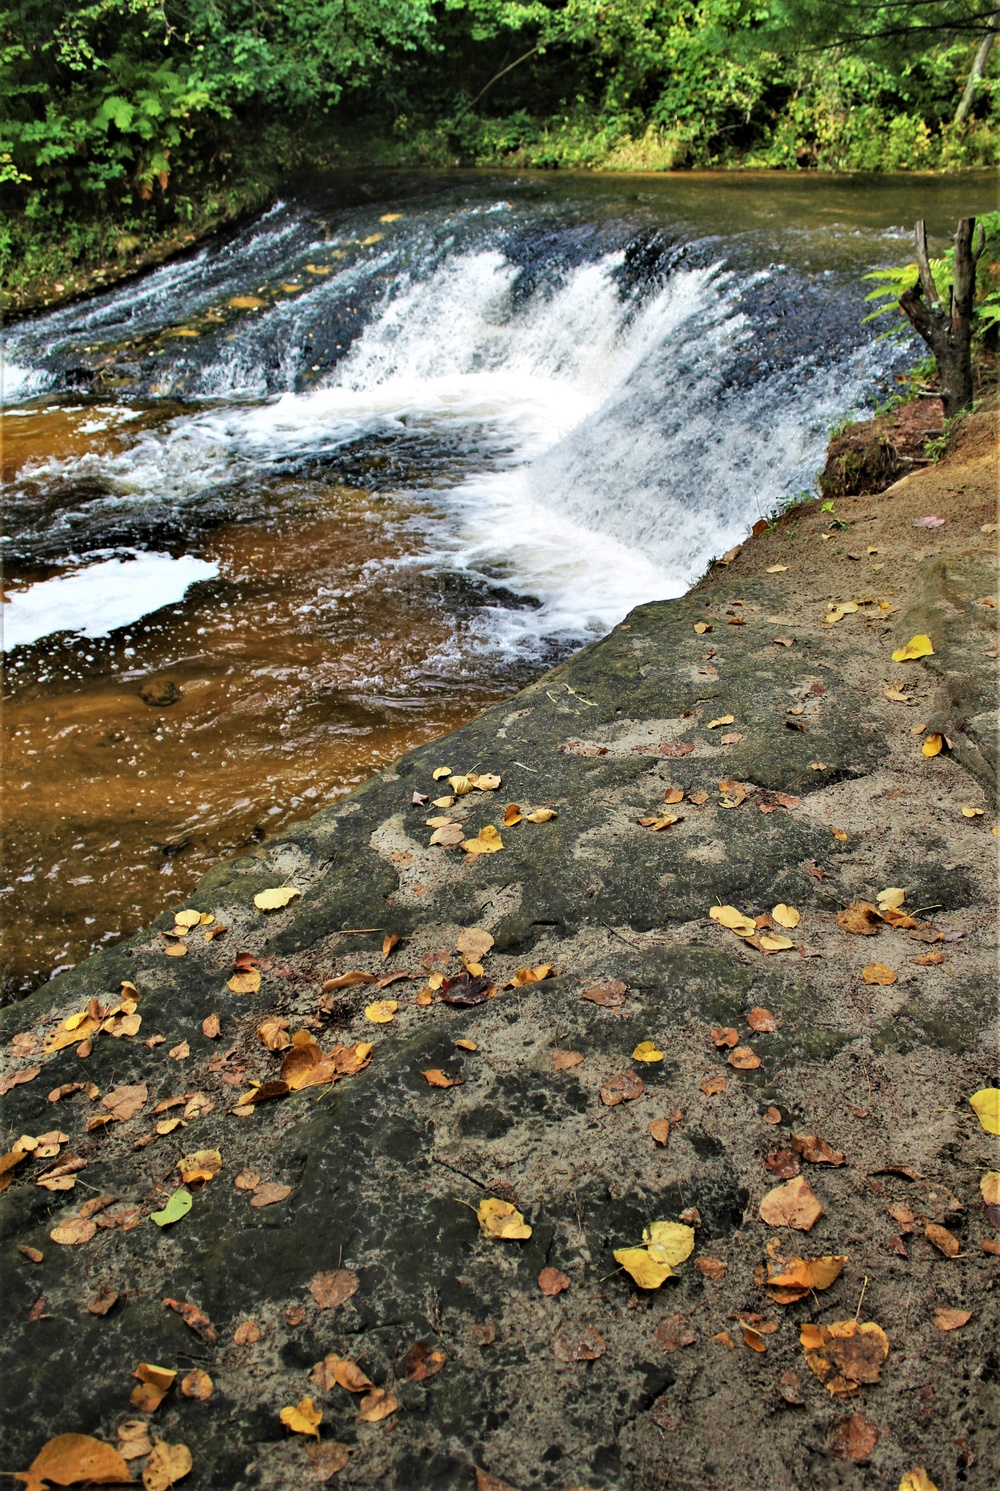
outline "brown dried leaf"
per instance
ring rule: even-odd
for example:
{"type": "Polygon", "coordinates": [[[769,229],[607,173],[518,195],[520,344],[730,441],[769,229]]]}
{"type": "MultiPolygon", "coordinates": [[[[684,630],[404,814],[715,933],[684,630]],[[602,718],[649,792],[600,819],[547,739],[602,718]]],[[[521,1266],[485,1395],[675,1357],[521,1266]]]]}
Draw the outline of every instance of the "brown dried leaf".
{"type": "Polygon", "coordinates": [[[604,1338],[596,1328],[584,1325],[572,1328],[568,1327],[555,1336],[552,1343],[552,1349],[556,1359],[565,1364],[595,1360],[601,1357],[606,1349],[604,1338]]]}
{"type": "Polygon", "coordinates": [[[213,1341],[217,1339],[217,1334],[208,1317],[199,1307],[192,1303],[178,1300],[167,1296],[163,1301],[163,1305],[173,1310],[180,1315],[186,1325],[204,1339],[208,1341],[213,1341]]]}
{"type": "Polygon", "coordinates": [[[935,1326],[942,1331],[950,1331],[959,1329],[968,1323],[972,1316],[972,1311],[959,1308],[941,1307],[936,1308],[934,1319],[935,1326]]]}
{"type": "Polygon", "coordinates": [[[807,1363],[833,1396],[850,1396],[859,1391],[861,1385],[878,1382],[882,1365],[889,1352],[889,1341],[877,1323],[846,1320],[823,1326],[804,1324],[800,1330],[800,1343],[803,1347],[807,1363]]]}
{"type": "Polygon", "coordinates": [[[571,1280],[565,1273],[551,1266],[544,1267],[538,1277],[538,1285],[543,1294],[550,1297],[555,1296],[567,1289],[571,1286],[571,1280]]]}
{"type": "Polygon", "coordinates": [[[720,1075],[712,1075],[705,1078],[699,1085],[702,1092],[707,1096],[712,1096],[717,1095],[725,1091],[727,1084],[725,1079],[720,1075]]]}
{"type": "Polygon", "coordinates": [[[381,1388],[375,1387],[360,1401],[357,1422],[368,1423],[378,1423],[396,1411],[398,1407],[398,1400],[392,1393],[381,1388]]]}
{"type": "Polygon", "coordinates": [[[236,1345],[242,1346],[254,1343],[260,1339],[261,1331],[259,1326],[253,1319],[247,1319],[239,1324],[233,1334],[233,1340],[236,1345]]]}
{"type": "Polygon", "coordinates": [[[695,1344],[697,1339],[691,1328],[688,1317],[682,1313],[677,1313],[664,1320],[655,1331],[653,1339],[665,1352],[672,1353],[681,1348],[695,1344]]]}
{"type": "Polygon", "coordinates": [[[148,1089],[145,1083],[131,1085],[125,1085],[114,1089],[101,1098],[101,1105],[108,1109],[112,1119],[116,1121],[127,1121],[137,1115],[148,1098],[148,1089]]]}
{"type": "Polygon", "coordinates": [[[876,1426],[862,1416],[857,1414],[842,1419],[835,1425],[828,1437],[827,1443],[829,1451],[834,1457],[858,1463],[868,1459],[874,1451],[879,1436],[876,1426]]]}
{"type": "Polygon", "coordinates": [[[739,1070],[751,1070],[759,1068],[761,1064],[760,1058],[749,1047],[739,1046],[729,1052],[727,1060],[730,1065],[739,1070]]]}
{"type": "Polygon", "coordinates": [[[711,1038],[716,1047],[734,1047],[738,1044],[739,1038],[738,1031],[730,1027],[716,1027],[710,1032],[711,1038]]]}
{"type": "Polygon", "coordinates": [[[552,1054],[552,1067],[557,1071],[569,1070],[581,1064],[584,1060],[584,1056],[578,1052],[555,1049],[552,1054]]]}
{"type": "Polygon", "coordinates": [[[807,1232],[824,1213],[824,1209],[804,1177],[799,1176],[784,1184],[774,1188],[765,1195],[760,1204],[759,1215],[764,1222],[771,1226],[784,1226],[807,1232]]]}
{"type": "Polygon", "coordinates": [[[925,1228],[925,1236],[945,1257],[952,1258],[956,1257],[960,1251],[960,1244],[958,1240],[947,1228],[935,1223],[930,1223],[925,1228]]]}
{"type": "Polygon", "coordinates": [[[790,1141],[792,1149],[803,1156],[806,1160],[812,1163],[840,1166],[846,1163],[844,1153],[832,1149],[822,1138],[814,1134],[793,1134],[790,1141]]]}
{"type": "Polygon", "coordinates": [[[613,1008],[619,1008],[624,1004],[627,991],[627,986],[619,981],[611,981],[593,986],[582,993],[580,997],[602,1007],[613,1008]]]}
{"type": "Polygon", "coordinates": [[[715,1281],[720,1280],[725,1274],[728,1268],[728,1262],[706,1255],[702,1255],[694,1260],[694,1267],[703,1277],[715,1281]]]}
{"type": "Polygon", "coordinates": [[[155,1411],[168,1393],[177,1375],[175,1370],[160,1367],[147,1363],[140,1363],[133,1375],[138,1379],[137,1385],[132,1391],[130,1399],[132,1405],[142,1412],[150,1412],[155,1411]]]}
{"type": "Polygon", "coordinates": [[[419,1341],[412,1345],[404,1359],[404,1371],[406,1380],[410,1382],[420,1382],[435,1376],[447,1362],[447,1355],[443,1350],[431,1348],[429,1342],[419,1341]]]}
{"type": "Polygon", "coordinates": [[[855,935],[868,936],[877,934],[883,920],[877,906],[867,902],[853,902],[837,916],[838,925],[844,930],[855,935]]]}
{"type": "Polygon", "coordinates": [[[284,1201],[292,1192],[292,1186],[273,1182],[260,1185],[253,1194],[250,1204],[252,1208],[261,1208],[284,1201]]]}
{"type": "Polygon", "coordinates": [[[649,1127],[649,1132],[654,1141],[661,1145],[666,1145],[669,1139],[670,1127],[669,1119],[663,1118],[652,1121],[649,1127]]]}
{"type": "Polygon", "coordinates": [[[777,1030],[777,1022],[775,1016],[765,1008],[758,1007],[751,1010],[747,1016],[747,1022],[751,1029],[759,1033],[770,1033],[777,1030]]]}
{"type": "Polygon", "coordinates": [[[640,1097],[644,1091],[644,1085],[641,1079],[631,1072],[626,1072],[610,1079],[600,1089],[600,1096],[603,1103],[610,1107],[615,1106],[624,1101],[631,1101],[640,1097]]]}
{"type": "Polygon", "coordinates": [[[801,1161],[791,1148],[779,1146],[773,1150],[765,1157],[764,1164],[765,1169],[775,1178],[785,1180],[793,1178],[801,1173],[801,1161]]]}
{"type": "Polygon", "coordinates": [[[440,1069],[428,1069],[421,1072],[430,1086],[443,1089],[451,1088],[464,1083],[464,1076],[459,1072],[453,1077],[449,1077],[440,1069]]]}
{"type": "Polygon", "coordinates": [[[358,1275],[351,1270],[340,1268],[317,1272],[310,1281],[309,1290],[320,1309],[324,1310],[341,1306],[356,1293],[360,1282],[358,1275]]]}

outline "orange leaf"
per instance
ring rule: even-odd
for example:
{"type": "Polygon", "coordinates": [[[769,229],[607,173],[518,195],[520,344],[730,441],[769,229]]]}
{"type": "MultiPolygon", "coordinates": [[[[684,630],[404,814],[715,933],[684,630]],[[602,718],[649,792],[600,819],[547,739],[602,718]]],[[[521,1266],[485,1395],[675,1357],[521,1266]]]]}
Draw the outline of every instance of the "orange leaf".
{"type": "Polygon", "coordinates": [[[113,1446],[89,1436],[77,1434],[63,1434],[49,1441],[36,1456],[28,1471],[15,1474],[14,1478],[24,1481],[29,1491],[43,1491],[46,1480],[60,1486],[69,1486],[82,1482],[96,1482],[100,1484],[124,1484],[132,1481],[128,1466],[121,1454],[113,1446]]]}

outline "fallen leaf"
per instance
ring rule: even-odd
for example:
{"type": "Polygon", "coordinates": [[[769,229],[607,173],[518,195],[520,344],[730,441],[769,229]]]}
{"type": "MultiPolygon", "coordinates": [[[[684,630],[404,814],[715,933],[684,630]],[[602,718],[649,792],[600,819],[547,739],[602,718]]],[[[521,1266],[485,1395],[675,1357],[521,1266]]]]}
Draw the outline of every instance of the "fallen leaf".
{"type": "Polygon", "coordinates": [[[350,1270],[340,1268],[317,1272],[310,1281],[309,1290],[321,1310],[339,1307],[354,1295],[359,1287],[360,1280],[357,1274],[350,1270]]]}
{"type": "Polygon", "coordinates": [[[65,1246],[82,1244],[91,1240],[97,1231],[97,1224],[90,1220],[76,1217],[56,1226],[49,1234],[50,1238],[57,1243],[65,1246]]]}
{"type": "Polygon", "coordinates": [[[667,814],[659,818],[642,818],[638,820],[641,826],[647,827],[653,831],[659,831],[665,829],[682,820],[676,816],[667,814]]]}
{"type": "Polygon", "coordinates": [[[934,651],[930,638],[925,634],[915,634],[909,642],[892,653],[892,661],[896,663],[912,660],[917,660],[926,656],[933,655],[934,651]]]}
{"type": "Polygon", "coordinates": [[[738,1046],[729,1052],[727,1059],[728,1064],[739,1070],[751,1070],[759,1068],[761,1064],[760,1058],[749,1047],[743,1046],[738,1046]]]}
{"type": "Polygon", "coordinates": [[[474,1052],[478,1050],[477,1042],[465,1039],[459,1039],[455,1041],[456,1047],[470,1052],[474,1052]]]}
{"type": "Polygon", "coordinates": [[[886,965],[881,963],[875,963],[865,967],[862,971],[862,976],[865,983],[869,985],[894,985],[897,981],[898,974],[886,965]]]}
{"type": "Polygon", "coordinates": [[[654,1141],[661,1145],[666,1145],[668,1141],[670,1130],[670,1121],[663,1117],[652,1122],[649,1127],[649,1132],[654,1141]]]}
{"type": "Polygon", "coordinates": [[[632,1053],[632,1059],[645,1063],[658,1063],[664,1059],[664,1053],[656,1047],[654,1042],[646,1040],[638,1044],[632,1053]]]}
{"type": "Polygon", "coordinates": [[[791,929],[799,925],[800,919],[800,913],[797,908],[780,903],[773,908],[771,915],[774,921],[784,927],[791,929]]]}
{"type": "Polygon", "coordinates": [[[747,1022],[751,1029],[759,1033],[771,1033],[777,1030],[777,1022],[775,1017],[767,1008],[757,1007],[748,1012],[747,1022]]]}
{"type": "Polygon", "coordinates": [[[261,1333],[259,1325],[253,1319],[248,1319],[241,1322],[236,1328],[233,1334],[233,1340],[236,1345],[241,1346],[252,1344],[260,1339],[261,1333]]]}
{"type": "Polygon", "coordinates": [[[390,1023],[399,1007],[398,1001],[391,999],[373,1002],[364,1009],[364,1015],[370,1022],[378,1024],[390,1023]]]}
{"type": "Polygon", "coordinates": [[[737,1046],[739,1039],[738,1031],[731,1027],[716,1027],[710,1033],[711,1038],[716,1047],[720,1048],[737,1046]]]}
{"type": "Polygon", "coordinates": [[[610,981],[596,985],[582,992],[580,997],[602,1007],[613,1008],[619,1008],[624,1004],[628,986],[618,981],[610,981]]]}
{"type": "Polygon", "coordinates": [[[790,1370],[787,1370],[780,1375],[778,1391],[785,1402],[797,1407],[805,1405],[799,1386],[799,1380],[797,1374],[790,1370]]]}
{"type": "Polygon", "coordinates": [[[49,1441],[38,1454],[27,1471],[14,1474],[14,1478],[24,1481],[28,1491],[44,1491],[45,1483],[49,1482],[61,1486],[69,1486],[84,1482],[104,1485],[130,1483],[131,1477],[128,1466],[121,1454],[113,1446],[89,1436],[76,1434],[63,1434],[49,1441]]]}
{"type": "Polygon", "coordinates": [[[718,1281],[724,1276],[728,1268],[728,1262],[705,1255],[701,1255],[694,1263],[695,1269],[704,1277],[713,1281],[718,1281]]]}
{"type": "Polygon", "coordinates": [[[801,1162],[792,1149],[778,1146],[765,1157],[764,1166],[770,1175],[778,1179],[791,1179],[801,1173],[801,1162]]]}
{"type": "Polygon", "coordinates": [[[38,1249],[25,1244],[17,1244],[17,1251],[29,1261],[35,1264],[42,1263],[44,1254],[38,1249]]]}
{"type": "Polygon", "coordinates": [[[132,1405],[143,1412],[155,1411],[168,1393],[177,1375],[176,1370],[164,1368],[148,1363],[140,1363],[133,1375],[138,1381],[137,1385],[132,1391],[130,1398],[132,1405]]]}
{"type": "Polygon", "coordinates": [[[148,1098],[148,1089],[145,1083],[123,1086],[114,1089],[101,1098],[101,1103],[110,1113],[114,1121],[126,1121],[138,1114],[148,1098]]]}
{"type": "Polygon", "coordinates": [[[487,956],[494,946],[494,939],[492,935],[480,928],[469,928],[460,932],[456,940],[456,949],[464,958],[480,962],[487,956]]]}
{"type": "Polygon", "coordinates": [[[995,1135],[1000,1135],[1000,1088],[984,1088],[972,1095],[969,1100],[971,1106],[984,1130],[995,1135]]]}
{"type": "Polygon", "coordinates": [[[550,1265],[542,1269],[538,1277],[538,1285],[543,1295],[553,1297],[568,1289],[571,1285],[571,1279],[564,1273],[550,1265]]]}
{"type": "Polygon", "coordinates": [[[262,1184],[257,1188],[252,1196],[250,1204],[252,1208],[261,1208],[284,1201],[292,1193],[292,1186],[274,1182],[262,1184]]]}
{"type": "Polygon", "coordinates": [[[190,1302],[179,1301],[171,1297],[163,1298],[163,1306],[170,1308],[180,1315],[186,1325],[206,1340],[213,1341],[217,1339],[217,1334],[208,1317],[199,1307],[190,1302]]]}
{"type": "Polygon", "coordinates": [[[721,794],[721,806],[728,809],[738,807],[745,800],[747,795],[746,789],[740,781],[730,780],[719,781],[719,786],[721,794]]]}
{"type": "Polygon", "coordinates": [[[779,934],[762,932],[757,940],[762,951],[771,954],[792,949],[795,944],[789,939],[779,934]]]}
{"type": "Polygon", "coordinates": [[[941,753],[944,747],[945,742],[942,733],[934,732],[925,737],[921,749],[924,756],[929,758],[937,755],[941,753]]]}
{"type": "Polygon", "coordinates": [[[615,1250],[613,1256],[640,1287],[648,1289],[659,1288],[665,1280],[673,1275],[673,1265],[683,1262],[693,1252],[695,1237],[694,1229],[686,1224],[666,1222],[652,1222],[643,1231],[644,1247],[628,1247],[615,1250]]]}
{"type": "Polygon", "coordinates": [[[113,1308],[119,1297],[118,1293],[106,1285],[102,1285],[95,1296],[87,1302],[86,1307],[89,1313],[101,1317],[105,1316],[113,1308]]]}
{"type": "Polygon", "coordinates": [[[735,717],[731,714],[727,714],[713,720],[708,723],[706,728],[712,729],[733,723],[735,717]]]}
{"type": "Polygon", "coordinates": [[[804,1323],[800,1330],[800,1340],[807,1363],[833,1396],[849,1396],[859,1391],[862,1384],[871,1384],[879,1381],[881,1367],[889,1352],[889,1342],[881,1328],[874,1322],[858,1323],[855,1319],[818,1326],[804,1323]]]}
{"type": "Polygon", "coordinates": [[[261,891],[254,896],[254,904],[260,911],[271,911],[284,908],[294,899],[301,896],[302,892],[298,888],[287,886],[281,886],[261,891]]]}
{"type": "Polygon", "coordinates": [[[934,1321],[936,1327],[945,1332],[959,1329],[968,1323],[972,1316],[972,1311],[958,1308],[938,1307],[935,1312],[934,1321]]]}
{"type": "Polygon", "coordinates": [[[792,1149],[811,1163],[839,1166],[845,1164],[845,1155],[841,1152],[833,1150],[822,1138],[813,1134],[793,1134],[790,1141],[792,1149]]]}
{"type": "Polygon", "coordinates": [[[781,1114],[779,1109],[772,1105],[767,1108],[762,1116],[764,1122],[770,1125],[776,1125],[781,1123],[781,1114]]]}
{"type": "Polygon", "coordinates": [[[493,986],[491,977],[485,974],[473,976],[466,971],[452,978],[444,978],[440,985],[440,996],[443,1001],[452,1005],[471,1006],[487,1001],[493,986]]]}
{"type": "Polygon", "coordinates": [[[297,1405],[285,1407],[279,1413],[280,1420],[291,1432],[319,1438],[319,1426],[323,1417],[322,1411],[316,1409],[312,1397],[303,1397],[297,1405]]]}
{"type": "Polygon", "coordinates": [[[238,971],[227,981],[227,986],[231,992],[242,995],[253,994],[259,991],[261,984],[261,975],[259,971],[253,968],[242,971],[238,971]]]}
{"type": "Polygon", "coordinates": [[[711,1339],[725,1346],[732,1351],[737,1350],[728,1330],[724,1330],[712,1336],[711,1339]]]}
{"type": "Polygon", "coordinates": [[[257,1035],[266,1048],[273,1052],[284,1050],[291,1046],[291,1038],[288,1033],[289,1021],[281,1017],[272,1016],[262,1022],[257,1031],[257,1035]]]}
{"type": "Polygon", "coordinates": [[[182,1188],[173,1191],[168,1198],[164,1207],[159,1211],[150,1213],[150,1218],[157,1226],[162,1227],[175,1223],[184,1217],[190,1210],[193,1203],[193,1198],[190,1192],[182,1188]]]}
{"type": "Polygon", "coordinates": [[[306,1447],[306,1453],[312,1463],[311,1479],[321,1483],[327,1482],[348,1464],[352,1448],[338,1441],[325,1441],[320,1443],[311,1444],[306,1447]]]}
{"type": "Polygon", "coordinates": [[[725,1079],[720,1075],[711,1075],[703,1080],[700,1084],[700,1089],[705,1095],[710,1097],[722,1093],[726,1088],[727,1084],[725,1079]]]}
{"type": "Polygon", "coordinates": [[[695,1344],[697,1338],[691,1328],[688,1316],[678,1313],[664,1320],[658,1327],[654,1333],[653,1339],[665,1352],[672,1353],[683,1347],[695,1344]]]}
{"type": "Polygon", "coordinates": [[[783,1305],[794,1303],[801,1299],[812,1290],[825,1290],[839,1277],[848,1258],[845,1254],[808,1259],[796,1257],[767,1262],[767,1277],[764,1285],[765,1291],[772,1300],[783,1305]]]}
{"type": "Polygon", "coordinates": [[[857,1414],[841,1419],[828,1434],[827,1445],[830,1452],[834,1457],[859,1463],[868,1459],[874,1451],[879,1436],[877,1427],[862,1416],[857,1414]]]}
{"type": "Polygon", "coordinates": [[[769,1191],[760,1202],[759,1213],[762,1220],[771,1226],[784,1226],[807,1232],[825,1212],[805,1177],[799,1176],[769,1191]]]}
{"type": "Polygon", "coordinates": [[[446,1089],[463,1084],[465,1079],[461,1073],[456,1073],[455,1077],[450,1077],[441,1069],[428,1069],[421,1072],[430,1086],[441,1089],[446,1089]]]}
{"type": "Polygon", "coordinates": [[[213,1013],[206,1017],[202,1022],[201,1028],[204,1036],[209,1039],[213,1039],[218,1038],[221,1034],[221,1026],[218,1014],[213,1013]]]}
{"type": "Polygon", "coordinates": [[[151,1452],[153,1447],[149,1437],[149,1421],[139,1419],[124,1420],[118,1427],[117,1432],[123,1458],[128,1461],[146,1456],[151,1452]]]}
{"type": "Polygon", "coordinates": [[[694,630],[696,634],[703,635],[710,632],[714,629],[711,624],[703,622],[694,623],[694,630]]]}
{"type": "Polygon", "coordinates": [[[370,1423],[378,1423],[396,1411],[398,1407],[398,1399],[391,1393],[381,1388],[375,1387],[360,1401],[357,1422],[370,1423]]]}
{"type": "Polygon", "coordinates": [[[689,794],[688,799],[693,805],[701,806],[708,801],[709,797],[708,791],[701,790],[695,793],[689,794]]]}
{"type": "Polygon", "coordinates": [[[549,808],[538,808],[524,815],[525,821],[533,823],[541,823],[550,821],[556,818],[557,814],[556,810],[549,808]]]}
{"type": "Polygon", "coordinates": [[[606,1349],[604,1338],[596,1328],[582,1324],[574,1329],[568,1328],[556,1334],[552,1343],[553,1353],[557,1360],[565,1364],[599,1359],[604,1353],[606,1349]]]}
{"type": "Polygon", "coordinates": [[[930,1479],[925,1469],[921,1467],[914,1467],[902,1477],[899,1487],[899,1491],[937,1491],[937,1487],[930,1479]]]}
{"type": "Polygon", "coordinates": [[[684,795],[683,789],[679,788],[668,788],[664,793],[663,802],[668,805],[675,805],[683,801],[684,795]]]}
{"type": "Polygon", "coordinates": [[[839,914],[836,919],[839,926],[844,930],[855,935],[869,936],[877,933],[882,923],[882,918],[876,906],[866,902],[853,902],[839,914]]]}
{"type": "Polygon", "coordinates": [[[462,848],[469,854],[475,855],[493,853],[503,849],[503,841],[497,829],[492,825],[485,825],[474,838],[467,839],[462,841],[462,848]]]}
{"type": "Polygon", "coordinates": [[[554,974],[554,966],[549,963],[532,967],[519,968],[508,984],[507,987],[519,987],[536,982],[542,981],[554,974]]]}
{"type": "Polygon", "coordinates": [[[214,1383],[208,1373],[201,1369],[195,1368],[186,1373],[179,1384],[181,1393],[186,1397],[200,1401],[205,1401],[213,1395],[214,1383]]]}
{"type": "Polygon", "coordinates": [[[510,1203],[494,1198],[486,1198],[480,1203],[477,1214],[483,1236],[512,1240],[526,1239],[532,1235],[532,1228],[525,1224],[522,1214],[510,1203]]]}
{"type": "Polygon", "coordinates": [[[515,826],[522,821],[522,813],[520,804],[509,804],[505,809],[503,822],[505,827],[510,827],[515,826]]]}
{"type": "Polygon", "coordinates": [[[960,1253],[960,1245],[958,1240],[947,1228],[935,1223],[929,1223],[925,1228],[925,1237],[945,1256],[952,1259],[960,1253]]]}
{"type": "Polygon", "coordinates": [[[143,1484],[146,1491],[165,1491],[188,1474],[192,1468],[193,1462],[190,1451],[187,1446],[181,1443],[171,1445],[159,1440],[155,1445],[143,1471],[143,1484]]]}
{"type": "Polygon", "coordinates": [[[322,992],[326,993],[340,988],[351,987],[362,984],[373,984],[379,982],[376,975],[358,970],[353,970],[335,978],[325,981],[322,986],[322,992]]]}
{"type": "Polygon", "coordinates": [[[572,1069],[581,1064],[585,1058],[581,1053],[556,1049],[552,1054],[552,1066],[557,1071],[563,1071],[572,1069]]]}
{"type": "Polygon", "coordinates": [[[640,1098],[644,1090],[644,1084],[633,1072],[626,1072],[608,1080],[599,1090],[601,1099],[606,1106],[613,1107],[624,1101],[632,1101],[640,1098]]]}
{"type": "Polygon", "coordinates": [[[447,1361],[447,1355],[443,1350],[431,1348],[429,1342],[419,1341],[414,1343],[406,1354],[403,1365],[406,1380],[410,1382],[419,1382],[427,1380],[440,1372],[447,1361]]]}
{"type": "Polygon", "coordinates": [[[709,913],[711,919],[742,937],[749,937],[755,935],[757,930],[756,923],[732,906],[712,906],[709,913]]]}
{"type": "Polygon", "coordinates": [[[199,1150],[181,1157],[177,1164],[182,1180],[187,1184],[210,1181],[222,1168],[222,1158],[219,1150],[199,1150]]]}

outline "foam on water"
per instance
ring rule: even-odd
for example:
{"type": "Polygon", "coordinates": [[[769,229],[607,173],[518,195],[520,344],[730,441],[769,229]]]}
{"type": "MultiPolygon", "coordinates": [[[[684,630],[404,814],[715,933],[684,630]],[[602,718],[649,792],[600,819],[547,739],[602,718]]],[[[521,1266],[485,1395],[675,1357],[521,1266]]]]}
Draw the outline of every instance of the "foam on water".
{"type": "MultiPolygon", "coordinates": [[[[605,631],[638,602],[680,594],[712,558],[743,536],[748,525],[808,487],[821,460],[827,426],[846,409],[860,404],[894,354],[874,340],[828,356],[769,362],[746,304],[747,290],[782,271],[738,275],[719,264],[675,269],[659,286],[623,290],[620,252],[558,272],[523,294],[518,268],[496,243],[470,250],[441,251],[431,266],[394,248],[366,262],[365,275],[384,284],[363,330],[322,386],[264,401],[260,343],[263,317],[247,323],[200,373],[199,393],[230,401],[187,413],[145,432],[122,454],[48,463],[31,476],[102,476],[120,496],[150,504],[190,501],[209,486],[312,460],[335,463],[339,449],[366,436],[442,437],[483,458],[472,475],[442,479],[425,489],[440,517],[427,525],[425,551],[410,562],[457,569],[537,599],[536,610],[485,609],[478,621],[480,644],[520,652],[605,631]],[[734,377],[736,362],[760,354],[760,376],[734,377]]],[[[291,303],[271,308],[270,346],[279,345],[288,388],[308,353],[304,330],[325,299],[351,297],[359,283],[355,264],[291,303]]],[[[177,266],[168,271],[178,280],[194,271],[177,266]]],[[[155,275],[140,293],[147,308],[155,275]]]]}
{"type": "Polygon", "coordinates": [[[187,555],[175,559],[164,553],[133,551],[92,563],[20,589],[8,590],[8,601],[1,610],[4,651],[65,630],[90,638],[106,637],[113,629],[128,625],[166,605],[180,601],[193,583],[216,577],[219,565],[187,555]]]}

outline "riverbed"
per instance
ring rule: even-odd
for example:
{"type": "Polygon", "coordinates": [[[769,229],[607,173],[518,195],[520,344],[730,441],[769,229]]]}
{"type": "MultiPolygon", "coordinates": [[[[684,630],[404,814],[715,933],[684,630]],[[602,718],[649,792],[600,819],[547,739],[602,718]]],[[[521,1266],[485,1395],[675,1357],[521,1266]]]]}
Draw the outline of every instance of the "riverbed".
{"type": "Polygon", "coordinates": [[[298,184],[261,217],[128,284],[7,329],[4,362],[5,602],[5,997],[14,997],[175,904],[212,863],[334,799],[415,744],[453,728],[615,624],[636,603],[681,594],[708,562],[811,487],[832,423],[887,398],[912,347],[879,337],[885,323],[863,325],[866,269],[905,258],[912,220],[924,214],[936,235],[993,199],[990,179],[412,173],[350,173],[298,184]]]}

